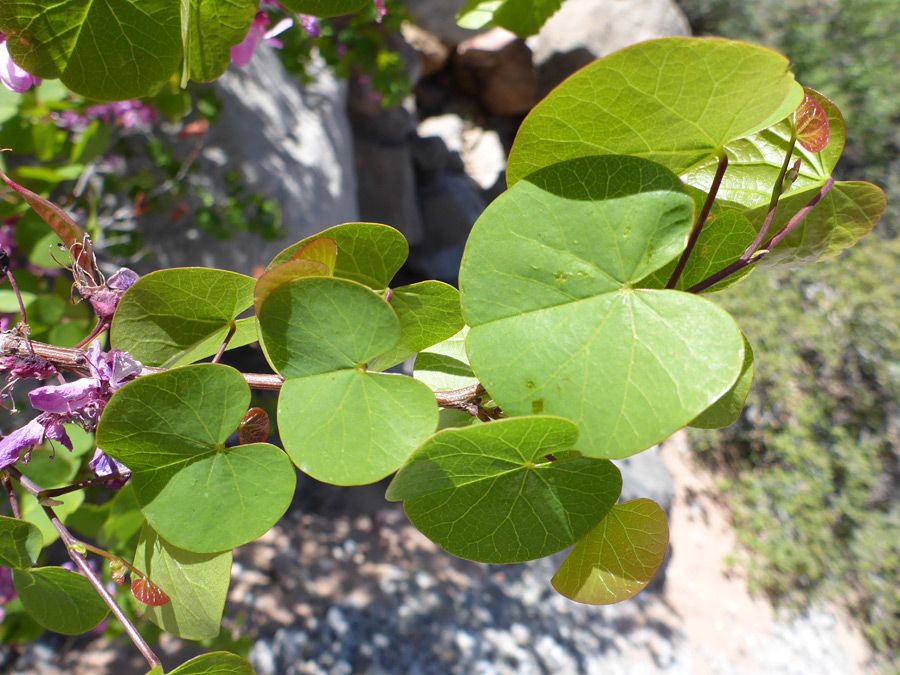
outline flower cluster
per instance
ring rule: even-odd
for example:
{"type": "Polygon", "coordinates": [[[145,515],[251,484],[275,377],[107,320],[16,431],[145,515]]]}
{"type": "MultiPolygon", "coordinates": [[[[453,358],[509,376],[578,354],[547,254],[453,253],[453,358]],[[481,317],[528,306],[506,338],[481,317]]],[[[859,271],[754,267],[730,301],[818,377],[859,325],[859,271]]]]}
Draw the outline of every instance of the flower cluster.
{"type": "Polygon", "coordinates": [[[158,111],[151,105],[137,99],[92,105],[86,108],[82,114],[71,109],[52,113],[52,117],[60,127],[73,130],[84,129],[94,120],[98,119],[106,123],[110,123],[127,129],[148,127],[157,121],[159,117],[158,111]]]}
{"type": "MultiPolygon", "coordinates": [[[[129,354],[116,350],[102,353],[99,341],[93,341],[84,355],[91,376],[73,382],[43,386],[28,393],[32,407],[41,412],[36,418],[0,441],[0,469],[20,461],[27,462],[33,448],[47,439],[58,442],[71,451],[73,446],[63,425],[75,422],[88,431],[93,431],[107,402],[115,391],[138,374],[143,366],[129,354]]],[[[29,368],[26,360],[8,356],[3,362],[3,369],[10,371],[10,377],[39,379],[47,374],[37,363],[29,368]]],[[[90,465],[96,476],[128,473],[128,469],[98,449],[90,465]]],[[[106,485],[116,490],[125,481],[111,480],[106,485]]]]}
{"type": "Polygon", "coordinates": [[[0,82],[8,89],[16,93],[23,93],[33,86],[37,86],[41,84],[41,79],[33,76],[13,62],[7,46],[6,36],[0,31],[0,82]]]}

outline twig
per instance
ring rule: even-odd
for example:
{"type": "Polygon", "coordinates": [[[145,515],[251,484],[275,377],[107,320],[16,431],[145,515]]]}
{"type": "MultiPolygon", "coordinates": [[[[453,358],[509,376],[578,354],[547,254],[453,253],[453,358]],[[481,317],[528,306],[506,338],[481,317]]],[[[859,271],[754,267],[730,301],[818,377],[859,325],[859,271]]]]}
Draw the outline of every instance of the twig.
{"type": "Polygon", "coordinates": [[[7,493],[12,513],[14,518],[21,519],[21,514],[18,502],[18,498],[12,486],[10,478],[8,473],[4,471],[0,476],[0,482],[2,482],[3,487],[7,493]]]}
{"type": "MultiPolygon", "coordinates": [[[[70,558],[88,580],[123,626],[126,632],[147,661],[152,669],[160,666],[161,662],[116,602],[96,573],[88,564],[86,560],[76,549],[83,544],[74,538],[55,513],[52,507],[43,505],[44,511],[66,547],[70,558]]],[[[36,497],[45,491],[14,468],[10,467],[6,470],[30,493],[36,497]]]]}
{"type": "Polygon", "coordinates": [[[114,473],[97,477],[64,487],[44,490],[38,496],[39,500],[56,497],[73,492],[86,489],[95,485],[102,484],[108,481],[127,478],[127,475],[123,475],[119,473],[114,473]]]}
{"type": "Polygon", "coordinates": [[[691,231],[687,245],[677,265],[666,286],[667,289],[674,289],[693,251],[708,217],[718,192],[728,164],[728,158],[726,153],[722,150],[718,167],[705,202],[700,214],[691,231]]]}
{"type": "Polygon", "coordinates": [[[792,134],[791,141],[784,161],[777,179],[774,186],[767,213],[764,223],[753,243],[741,257],[740,260],[750,260],[765,241],[768,235],[776,213],[778,203],[783,190],[784,179],[790,162],[796,141],[796,137],[792,134]]]}
{"type": "MultiPolygon", "coordinates": [[[[82,350],[58,347],[38,342],[31,342],[35,354],[53,363],[58,369],[65,368],[85,375],[89,374],[82,350]]],[[[456,409],[467,409],[464,404],[487,393],[481,383],[456,390],[443,392],[435,392],[435,397],[440,407],[456,409]]],[[[251,389],[277,391],[281,389],[284,381],[279,374],[242,373],[244,378],[251,389]]],[[[9,355],[21,357],[28,355],[22,338],[11,333],[2,333],[0,337],[0,357],[9,355]]],[[[143,367],[137,377],[164,372],[168,372],[166,368],[143,367]]]]}

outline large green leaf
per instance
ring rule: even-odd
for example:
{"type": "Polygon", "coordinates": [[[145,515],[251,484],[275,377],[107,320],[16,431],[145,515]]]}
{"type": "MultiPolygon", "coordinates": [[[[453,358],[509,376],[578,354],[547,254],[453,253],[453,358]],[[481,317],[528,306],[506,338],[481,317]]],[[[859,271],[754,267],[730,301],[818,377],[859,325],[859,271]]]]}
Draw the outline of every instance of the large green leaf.
{"type": "Polygon", "coordinates": [[[122,297],[115,313],[111,331],[111,343],[114,348],[129,352],[145,365],[162,366],[173,364],[214,336],[228,330],[238,315],[253,304],[253,290],[257,280],[250,277],[222,270],[199,268],[183,268],[157,271],[142,277],[122,297]]]}
{"type": "Polygon", "coordinates": [[[457,333],[464,325],[461,314],[458,291],[453,287],[438,281],[427,281],[416,284],[393,289],[390,304],[398,316],[402,331],[400,342],[388,352],[379,356],[368,364],[370,370],[381,371],[403,362],[423,350],[441,342],[457,333]]]}
{"type": "Polygon", "coordinates": [[[612,604],[634,596],[652,580],[663,561],[668,544],[668,525],[664,511],[655,503],[647,499],[638,499],[614,506],[594,529],[576,544],[552,579],[553,587],[561,594],[574,601],[594,605],[612,604]]]}
{"type": "Polygon", "coordinates": [[[182,59],[180,3],[175,0],[63,0],[55,3],[28,2],[0,2],[0,29],[7,35],[9,49],[15,61],[31,73],[43,78],[59,78],[72,91],[95,99],[120,100],[144,96],[158,88],[174,73],[182,59]]]}
{"type": "Polygon", "coordinates": [[[287,510],[295,489],[295,474],[285,453],[270,444],[255,444],[226,448],[223,443],[239,425],[249,405],[250,391],[242,376],[232,368],[216,364],[201,364],[143,377],[119,389],[107,405],[97,431],[100,447],[133,470],[132,483],[143,514],[155,531],[178,547],[201,553],[229,550],[252,540],[266,532],[287,510]]]}
{"type": "Polygon", "coordinates": [[[17,569],[28,569],[36,562],[43,546],[41,531],[33,524],[19,519],[0,516],[0,566],[17,569]]]}
{"type": "Polygon", "coordinates": [[[277,255],[267,269],[289,261],[295,253],[308,244],[323,237],[332,239],[339,248],[333,274],[338,277],[353,280],[377,290],[382,290],[387,288],[391,280],[405,261],[409,252],[408,243],[401,233],[389,226],[372,223],[350,223],[333,227],[294,244],[277,255]]]}
{"type": "Polygon", "coordinates": [[[770,126],[792,112],[803,99],[803,90],[794,80],[786,58],[772,50],[744,43],[708,38],[668,38],[638,44],[615,53],[579,71],[556,89],[530,113],[520,129],[509,158],[508,179],[510,187],[535,170],[572,158],[609,153],[638,156],[656,161],[679,174],[718,156],[726,144],[770,126]]]}
{"type": "Polygon", "coordinates": [[[69,635],[76,635],[87,631],[99,624],[107,614],[109,609],[85,576],[59,567],[45,567],[28,571],[14,570],[13,577],[15,589],[28,613],[43,627],[54,632],[69,635]]]}
{"type": "Polygon", "coordinates": [[[613,505],[621,492],[621,477],[617,468],[609,461],[577,457],[547,461],[546,456],[568,451],[577,442],[578,428],[566,419],[551,417],[522,417],[439,432],[418,449],[393,480],[386,495],[389,500],[403,500],[406,513],[416,527],[448,552],[466,559],[494,563],[512,563],[540,558],[564,549],[585,535],[613,505]]]}
{"type": "MultiPolygon", "coordinates": [[[[751,136],[731,142],[726,149],[729,159],[729,163],[717,194],[717,201],[733,208],[745,210],[768,205],[792,137],[792,121],[790,117],[751,136]]],[[[825,97],[811,90],[807,90],[822,107],[828,116],[830,135],[828,145],[819,153],[811,153],[798,144],[794,147],[792,158],[801,160],[800,172],[787,194],[820,187],[831,174],[843,150],[845,138],[845,128],[843,118],[837,107],[825,97]]],[[[689,171],[684,177],[687,183],[708,193],[717,169],[718,160],[714,158],[689,171]]]]}
{"type": "Polygon", "coordinates": [[[434,391],[448,391],[462,388],[478,384],[478,380],[475,376],[469,363],[465,348],[465,340],[468,333],[467,325],[455,335],[440,343],[420,352],[416,358],[414,369],[414,377],[425,383],[434,391]]]}
{"type": "Polygon", "coordinates": [[[241,42],[247,34],[259,6],[258,0],[186,0],[188,8],[187,38],[185,47],[190,79],[200,82],[210,82],[220,77],[231,62],[230,48],[241,42]]]}
{"type": "Polygon", "coordinates": [[[463,28],[478,29],[493,25],[500,26],[522,37],[526,37],[537,34],[546,21],[561,7],[562,0],[469,0],[460,11],[457,17],[458,24],[463,28]]]}
{"type": "Polygon", "coordinates": [[[464,319],[471,327],[466,342],[473,371],[500,407],[510,415],[547,414],[563,416],[578,423],[581,433],[577,450],[591,457],[620,458],[640,452],[685,425],[728,391],[739,375],[743,358],[743,339],[731,316],[702,298],[674,291],[636,289],[633,285],[678,256],[684,248],[693,217],[693,203],[673,174],[656,164],[638,158],[603,156],[572,160],[531,174],[493,202],[474,226],[463,257],[460,278],[464,319]],[[496,256],[496,241],[504,241],[505,255],[496,256]]]}
{"type": "Polygon", "coordinates": [[[312,15],[318,17],[331,17],[338,16],[355,12],[366,6],[370,0],[286,0],[281,3],[286,9],[293,11],[312,15]]]}
{"type": "Polygon", "coordinates": [[[408,377],[367,372],[365,363],[393,348],[401,338],[401,326],[393,309],[376,292],[346,279],[317,277],[292,281],[270,292],[259,312],[260,335],[272,366],[285,377],[278,405],[279,432],[287,451],[297,466],[319,480],[341,484],[371,483],[395,471],[437,425],[437,405],[428,387],[408,377]]]}
{"type": "Polygon", "coordinates": [[[169,675],[254,675],[254,671],[250,664],[240,657],[226,652],[215,652],[196,657],[170,672],[169,675]]]}
{"type": "MultiPolygon", "coordinates": [[[[794,268],[833,257],[854,244],[871,231],[880,219],[886,207],[886,196],[879,187],[867,182],[854,181],[850,182],[838,182],[795,229],[768,253],[757,265],[760,269],[773,269],[794,268]]],[[[771,231],[773,235],[781,230],[790,218],[809,202],[819,190],[818,185],[781,197],[771,231]]],[[[767,210],[767,204],[744,213],[757,230],[762,227],[767,210]]]]}
{"type": "Polygon", "coordinates": [[[144,606],[141,612],[155,624],[167,632],[183,639],[198,640],[216,637],[219,633],[231,573],[232,555],[230,551],[219,553],[195,553],[174,546],[158,535],[149,525],[144,525],[134,556],[134,565],[169,596],[170,602],[158,607],[144,606]]]}

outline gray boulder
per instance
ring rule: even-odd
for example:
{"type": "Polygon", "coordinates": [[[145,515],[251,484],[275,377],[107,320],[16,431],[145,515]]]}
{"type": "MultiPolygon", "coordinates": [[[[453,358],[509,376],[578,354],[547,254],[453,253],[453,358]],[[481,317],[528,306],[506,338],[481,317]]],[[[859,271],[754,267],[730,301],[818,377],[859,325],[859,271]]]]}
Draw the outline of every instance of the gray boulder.
{"type": "Polygon", "coordinates": [[[175,220],[160,216],[140,220],[152,267],[209,266],[251,274],[255,266],[265,266],[283,247],[336,224],[358,220],[352,137],[345,109],[346,88],[320,60],[312,61],[313,84],[303,86],[284,69],[276,53],[262,46],[247,67],[233,67],[215,84],[217,96],[225,103],[219,120],[208,132],[197,160],[198,167],[187,176],[194,187],[207,191],[220,204],[227,195],[226,173],[238,170],[242,186],[280,204],[284,237],[275,241],[265,241],[254,233],[236,233],[226,241],[217,240],[194,225],[190,213],[199,206],[196,199],[188,199],[188,213],[175,220]]]}

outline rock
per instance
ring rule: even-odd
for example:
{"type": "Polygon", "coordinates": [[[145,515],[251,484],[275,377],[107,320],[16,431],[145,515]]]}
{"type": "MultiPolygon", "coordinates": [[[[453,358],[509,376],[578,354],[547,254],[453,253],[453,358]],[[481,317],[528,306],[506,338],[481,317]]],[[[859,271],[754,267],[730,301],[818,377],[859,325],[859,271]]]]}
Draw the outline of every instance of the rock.
{"type": "Polygon", "coordinates": [[[629,458],[614,461],[622,473],[623,485],[620,501],[628,501],[640,498],[649,498],[661,506],[666,513],[670,513],[674,499],[675,493],[674,483],[672,475],[659,456],[659,446],[655,446],[629,458]]]}
{"type": "Polygon", "coordinates": [[[534,53],[534,62],[541,72],[541,90],[544,94],[568,76],[591,61],[638,42],[669,36],[690,35],[690,28],[687,19],[673,0],[566,0],[559,11],[547,21],[538,35],[528,38],[527,43],[534,53]]]}
{"type": "Polygon", "coordinates": [[[419,58],[422,70],[422,77],[427,77],[443,69],[450,57],[450,49],[439,38],[420,27],[410,22],[404,22],[401,26],[401,36],[415,51],[419,58]]]}
{"type": "Polygon", "coordinates": [[[416,181],[411,148],[407,143],[390,145],[358,139],[355,145],[356,163],[358,174],[358,196],[360,216],[363,221],[387,224],[399,230],[413,246],[423,240],[423,223],[416,200],[416,181]]]}
{"type": "MultiPolygon", "coordinates": [[[[217,204],[228,196],[225,175],[239,167],[242,184],[248,192],[256,192],[276,201],[282,210],[284,238],[268,242],[253,233],[236,233],[226,241],[219,241],[195,227],[189,215],[173,221],[164,216],[141,218],[146,247],[154,256],[150,262],[154,269],[199,265],[226,269],[250,274],[255,266],[263,266],[288,245],[335,224],[358,220],[352,140],[345,108],[346,88],[319,59],[314,59],[310,69],[315,78],[313,84],[304,86],[284,70],[278,56],[269,48],[260,48],[249,65],[243,68],[232,67],[214,86],[224,105],[219,121],[210,128],[189,180],[212,195],[217,204]]],[[[199,199],[189,199],[189,213],[200,206],[199,199]]]]}
{"type": "Polygon", "coordinates": [[[460,116],[453,114],[446,114],[425,119],[418,126],[419,137],[424,140],[433,137],[439,137],[449,151],[458,154],[462,162],[462,168],[483,190],[489,190],[495,185],[506,167],[506,154],[498,133],[492,130],[487,130],[464,121],[460,116]]]}
{"type": "Polygon", "coordinates": [[[524,41],[502,28],[495,28],[485,33],[478,35],[460,44],[457,50],[454,67],[459,87],[471,95],[478,97],[483,106],[492,114],[504,116],[522,115],[528,112],[538,101],[539,91],[537,74],[532,63],[532,53],[524,41]]]}

